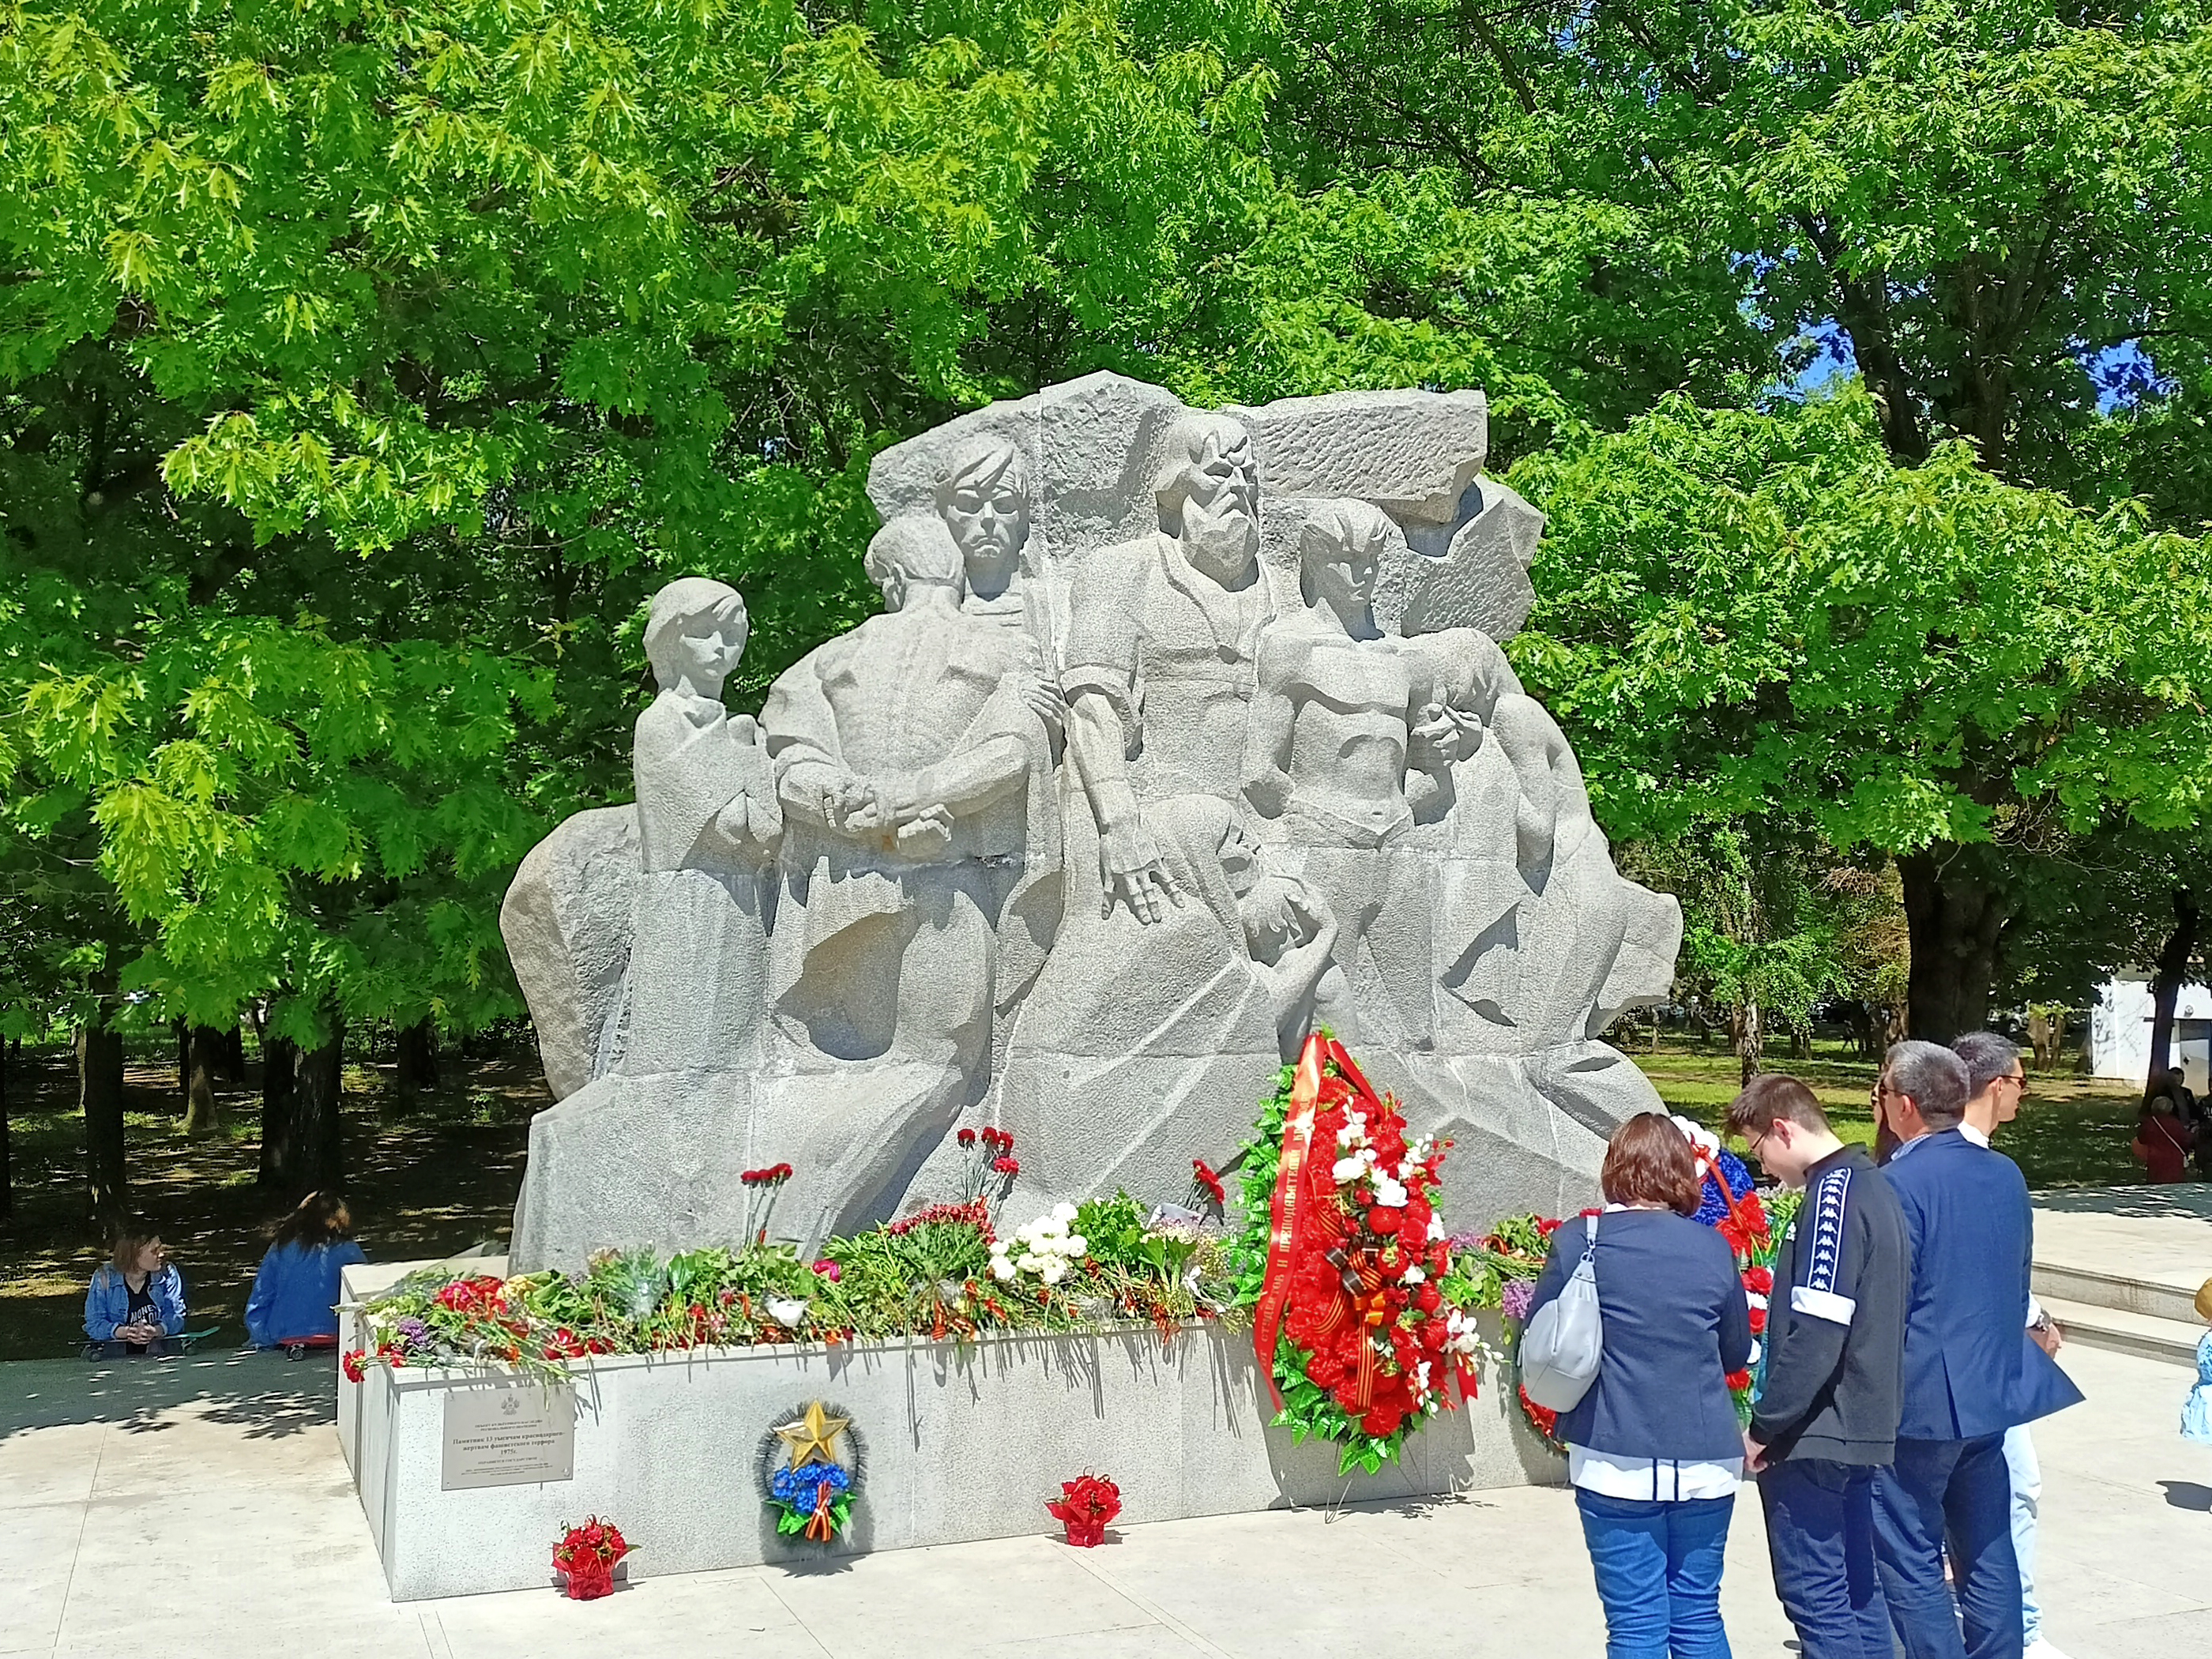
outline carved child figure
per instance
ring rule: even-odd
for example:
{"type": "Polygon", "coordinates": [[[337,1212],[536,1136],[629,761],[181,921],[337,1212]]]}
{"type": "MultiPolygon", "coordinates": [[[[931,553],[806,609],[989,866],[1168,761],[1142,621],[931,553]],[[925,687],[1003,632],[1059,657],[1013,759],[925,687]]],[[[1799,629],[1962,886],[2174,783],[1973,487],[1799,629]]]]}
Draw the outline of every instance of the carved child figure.
{"type": "Polygon", "coordinates": [[[741,656],[750,629],[743,599],[724,583],[695,576],[662,587],[649,608],[644,645],[661,690],[636,722],[633,761],[645,887],[640,896],[620,1018],[611,1024],[601,1068],[634,1074],[740,1064],[757,1025],[764,980],[763,874],[784,828],[771,767],[753,717],[727,713],[720,698],[741,656]]]}

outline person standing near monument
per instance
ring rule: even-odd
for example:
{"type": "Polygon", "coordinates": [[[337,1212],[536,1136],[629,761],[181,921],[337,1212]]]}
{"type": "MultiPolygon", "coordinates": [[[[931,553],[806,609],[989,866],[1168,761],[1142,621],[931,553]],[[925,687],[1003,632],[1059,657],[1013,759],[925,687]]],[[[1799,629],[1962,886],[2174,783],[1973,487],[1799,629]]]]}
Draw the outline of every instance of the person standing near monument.
{"type": "Polygon", "coordinates": [[[1068,701],[1068,751],[1097,823],[1102,915],[1121,902],[1144,923],[1157,921],[1178,895],[1144,816],[1142,802],[1192,793],[1237,799],[1257,637],[1268,610],[1257,561],[1260,538],[1258,465],[1248,433],[1228,416],[1193,411],[1177,420],[1166,435],[1167,459],[1156,482],[1157,533],[1092,553],[1075,582],[1061,685],[1068,701]]]}
{"type": "MultiPolygon", "coordinates": [[[[1996,1128],[2017,1116],[2026,1088],[2023,1059],[2017,1046],[1993,1032],[1977,1031],[1955,1038],[1949,1046],[1966,1067],[1971,1092],[1959,1130],[1962,1137],[1979,1146],[1989,1147],[1996,1128]]],[[[2041,1492],[2039,1463],[2027,1425],[2021,1423],[2005,1431],[2003,1449],[2010,1485],[2010,1525],[2021,1577],[2024,1636],[2027,1659],[2064,1659],[2042,1636],[2040,1611],[2033,1581],[2036,1534],[2041,1492]]],[[[2027,1334],[2046,1353],[2055,1357],[2063,1343],[2063,1333],[2030,1291],[2027,1334]]]]}
{"type": "Polygon", "coordinates": [[[1744,1439],[1747,1466],[1758,1476],[1777,1593],[1800,1638],[1803,1659],[1890,1659],[1892,1632],[1876,1566],[1873,1506],[1876,1474],[1895,1455],[1911,1256],[1899,1203],[1863,1148],[1838,1139],[1811,1090],[1797,1079],[1772,1073],[1754,1077],[1730,1104],[1726,1123],[1770,1175],[1807,1194],[1775,1260],[1762,1386],[1744,1439]]]}
{"type": "Polygon", "coordinates": [[[1913,1269],[1905,1345],[1905,1383],[1895,1462],[1876,1478],[1875,1500],[1876,1550],[1885,1600],[1908,1659],[1997,1659],[2025,1650],[2022,1580],[2012,1532],[2012,1484],[2004,1451],[2005,1431],[2078,1401],[2081,1396],[2043,1350],[2027,1340],[2033,1216],[2026,1183],[2012,1161],[1960,1132],[1972,1091],[1967,1066],[1948,1048],[1909,1040],[1887,1051],[1880,1082],[1885,1114],[1901,1138],[1885,1174],[1900,1204],[1911,1243],[1913,1269]],[[1944,1572],[1947,1550],[1956,1596],[1944,1572]]]}
{"type": "Polygon", "coordinates": [[[1703,1185],[1687,1142],[1664,1115],[1646,1112],[1632,1118],[1610,1137],[1599,1179],[1606,1206],[1590,1245],[1579,1223],[1559,1228],[1528,1309],[1528,1319],[1561,1294],[1586,1247],[1591,1249],[1603,1323],[1603,1359],[1590,1390],[1558,1418],[1557,1433],[1568,1447],[1569,1476],[1607,1620],[1609,1659],[1729,1659],[1718,1599],[1725,1547],[1741,1472],[1743,1449],[1726,1376],[1747,1364],[1753,1347],[1746,1291],[1725,1241],[1693,1220],[1703,1185]]]}

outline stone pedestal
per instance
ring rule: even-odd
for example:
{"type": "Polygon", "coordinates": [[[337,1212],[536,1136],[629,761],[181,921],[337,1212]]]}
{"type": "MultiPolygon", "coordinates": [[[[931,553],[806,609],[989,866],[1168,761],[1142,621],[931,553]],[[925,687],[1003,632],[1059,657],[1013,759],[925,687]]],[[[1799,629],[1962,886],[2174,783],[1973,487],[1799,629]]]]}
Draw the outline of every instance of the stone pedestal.
{"type": "Polygon", "coordinates": [[[593,1512],[616,1522],[636,1548],[630,1576],[691,1572],[821,1554],[777,1534],[755,1477],[761,1437],[815,1399],[831,1404],[863,1437],[867,1462],[850,1533],[827,1548],[843,1554],[1058,1531],[1043,1506],[1064,1480],[1090,1470],[1120,1483],[1125,1524],[1346,1501],[1412,1499],[1475,1489],[1559,1482],[1565,1467],[1528,1428],[1504,1376],[1486,1377],[1480,1398],[1433,1420],[1408,1441],[1401,1462],[1373,1476],[1339,1477],[1336,1449],[1274,1429],[1248,1334],[1205,1324],[1163,1334],[1147,1327],[1101,1335],[727,1350],[598,1359],[575,1370],[574,1472],[565,1481],[447,1491],[441,1483],[447,1400],[459,1392],[538,1389],[526,1378],[373,1367],[362,1384],[342,1384],[340,1435],[395,1601],[550,1585],[550,1551],[562,1527],[593,1512]]]}

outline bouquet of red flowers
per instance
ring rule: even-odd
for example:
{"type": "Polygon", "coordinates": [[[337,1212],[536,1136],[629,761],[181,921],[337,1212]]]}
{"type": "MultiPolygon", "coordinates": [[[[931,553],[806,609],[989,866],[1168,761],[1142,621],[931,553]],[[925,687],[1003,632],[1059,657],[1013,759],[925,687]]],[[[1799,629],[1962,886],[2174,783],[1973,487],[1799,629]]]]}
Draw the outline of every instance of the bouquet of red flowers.
{"type": "Polygon", "coordinates": [[[1048,1511],[1063,1523],[1067,1543],[1079,1547],[1095,1547],[1102,1543],[1104,1528],[1120,1514],[1121,1506],[1118,1486],[1110,1479],[1086,1474],[1063,1484],[1061,1498],[1047,1502],[1048,1511]]]}
{"type": "Polygon", "coordinates": [[[614,1523],[603,1522],[594,1515],[580,1526],[568,1528],[553,1552],[554,1565],[567,1579],[567,1595],[576,1601],[595,1599],[611,1593],[613,1568],[630,1552],[631,1547],[614,1523]]]}

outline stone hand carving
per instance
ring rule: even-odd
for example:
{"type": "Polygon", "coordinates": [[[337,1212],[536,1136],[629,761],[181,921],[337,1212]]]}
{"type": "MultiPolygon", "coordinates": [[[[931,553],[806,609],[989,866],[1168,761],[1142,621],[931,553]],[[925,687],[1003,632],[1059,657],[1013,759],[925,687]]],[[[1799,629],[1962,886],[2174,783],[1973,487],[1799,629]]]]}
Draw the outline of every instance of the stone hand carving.
{"type": "Polygon", "coordinates": [[[996,1121],[1022,1141],[1013,1209],[1114,1190],[1161,1197],[1234,1152],[1278,1068],[1316,1024],[1345,1036],[1421,1131],[1455,1138],[1447,1195],[1455,1222],[1585,1201],[1611,1125],[1657,1097],[1601,1033],[1620,1011],[1665,996],[1681,928],[1677,905],[1618,876],[1568,738],[1515,675],[1498,644],[1525,614],[1540,514],[1482,476],[1487,408],[1480,392],[1341,392],[1216,413],[1184,408],[1160,389],[1102,374],[975,411],[878,454],[868,485],[884,522],[865,555],[884,609],[780,676],[757,724],[719,701],[744,643],[743,601],[721,585],[687,578],[655,599],[646,638],[661,692],[637,721],[635,805],[578,816],[524,862],[501,918],[561,1103],[537,1119],[514,1246],[517,1268],[575,1264],[600,1245],[688,1248],[732,1235],[746,1165],[787,1160],[799,1171],[778,1212],[805,1237],[864,1225],[957,1187],[956,1126],[996,1121]]]}

